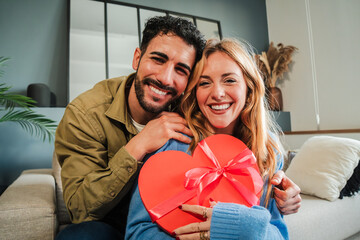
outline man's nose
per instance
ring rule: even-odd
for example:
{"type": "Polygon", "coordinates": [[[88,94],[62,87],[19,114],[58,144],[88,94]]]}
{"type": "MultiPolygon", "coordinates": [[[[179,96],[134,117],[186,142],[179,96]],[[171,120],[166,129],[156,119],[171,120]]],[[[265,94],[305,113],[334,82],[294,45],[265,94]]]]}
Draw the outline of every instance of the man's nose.
{"type": "Polygon", "coordinates": [[[163,68],[162,67],[157,75],[157,80],[159,80],[163,85],[167,86],[171,86],[173,83],[174,72],[172,67],[170,65],[166,64],[163,68]]]}

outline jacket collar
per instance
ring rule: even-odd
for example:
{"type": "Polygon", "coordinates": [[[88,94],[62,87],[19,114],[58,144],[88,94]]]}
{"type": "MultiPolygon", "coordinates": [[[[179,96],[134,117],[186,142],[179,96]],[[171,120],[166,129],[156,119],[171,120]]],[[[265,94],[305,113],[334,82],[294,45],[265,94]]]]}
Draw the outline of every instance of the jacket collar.
{"type": "Polygon", "coordinates": [[[132,74],[131,74],[127,77],[120,77],[123,79],[119,87],[115,93],[113,97],[114,97],[113,101],[108,109],[105,113],[106,116],[125,125],[127,131],[133,134],[137,134],[138,132],[134,126],[133,126],[130,115],[128,109],[128,97],[129,91],[134,79],[135,79],[135,73],[134,73],[132,74]]]}

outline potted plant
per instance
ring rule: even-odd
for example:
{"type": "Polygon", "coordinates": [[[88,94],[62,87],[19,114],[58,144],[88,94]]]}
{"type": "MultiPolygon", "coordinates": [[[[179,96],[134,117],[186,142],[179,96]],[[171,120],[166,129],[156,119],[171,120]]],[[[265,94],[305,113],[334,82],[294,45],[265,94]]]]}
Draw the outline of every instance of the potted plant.
{"type": "MultiPolygon", "coordinates": [[[[5,113],[0,118],[0,124],[4,122],[15,122],[21,125],[20,126],[31,134],[41,138],[44,142],[47,138],[50,142],[53,139],[54,133],[57,126],[53,120],[47,118],[43,115],[35,113],[31,108],[36,102],[36,101],[28,97],[22,95],[9,93],[11,87],[7,86],[3,83],[0,83],[0,112],[5,111],[5,113]],[[14,107],[20,107],[20,110],[14,107]]],[[[0,57],[0,77],[2,77],[4,71],[1,69],[10,58],[0,57]]]]}
{"type": "Polygon", "coordinates": [[[275,47],[273,42],[271,42],[267,51],[262,53],[255,56],[259,69],[263,75],[268,94],[268,100],[270,109],[274,111],[281,111],[283,108],[281,91],[276,85],[277,80],[283,78],[283,74],[289,70],[289,65],[292,61],[292,54],[298,49],[295,47],[290,45],[285,47],[281,42],[275,47]]]}

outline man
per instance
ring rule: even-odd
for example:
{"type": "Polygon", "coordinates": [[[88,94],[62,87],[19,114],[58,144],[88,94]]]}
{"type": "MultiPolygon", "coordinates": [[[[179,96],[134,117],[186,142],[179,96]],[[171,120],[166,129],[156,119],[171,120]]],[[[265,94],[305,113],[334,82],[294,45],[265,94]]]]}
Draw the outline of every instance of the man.
{"type": "MultiPolygon", "coordinates": [[[[186,124],[185,120],[176,113],[166,111],[175,100],[179,98],[185,89],[195,63],[200,59],[205,42],[201,34],[192,23],[181,19],[170,17],[155,17],[148,21],[144,30],[141,46],[135,50],[132,66],[136,73],[129,76],[106,80],[96,84],[94,88],[82,94],[68,105],[63,118],[57,129],[55,144],[55,150],[62,168],[62,180],[64,191],[64,199],[72,221],[81,224],[72,225],[59,234],[58,239],[80,238],[89,239],[100,239],[121,238],[125,227],[130,194],[128,194],[135,180],[144,156],[156,150],[172,138],[189,144],[189,139],[182,134],[192,135],[186,124]]],[[[290,206],[291,211],[297,211],[298,206],[293,204],[294,196],[299,196],[297,186],[293,184],[284,176],[278,175],[279,182],[287,182],[290,186],[286,191],[280,191],[282,201],[277,201],[282,209],[290,206]]]]}

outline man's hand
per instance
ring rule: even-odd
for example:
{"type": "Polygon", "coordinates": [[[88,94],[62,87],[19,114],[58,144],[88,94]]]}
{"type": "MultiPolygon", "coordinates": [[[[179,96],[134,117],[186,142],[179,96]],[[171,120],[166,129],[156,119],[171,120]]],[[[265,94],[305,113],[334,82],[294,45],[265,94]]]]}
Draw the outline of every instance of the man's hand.
{"type": "Polygon", "coordinates": [[[192,137],[192,132],[188,127],[185,119],[176,113],[166,112],[162,112],[157,118],[150,121],[146,124],[143,130],[129,141],[125,147],[128,152],[135,158],[139,161],[142,161],[143,157],[147,154],[157,150],[162,146],[170,139],[175,139],[182,142],[186,143],[190,143],[192,140],[182,134],[185,134],[192,137]]]}
{"type": "Polygon", "coordinates": [[[286,176],[284,172],[280,170],[275,174],[271,180],[271,184],[275,185],[274,190],[274,197],[276,201],[276,204],[281,213],[284,215],[292,214],[298,212],[299,209],[301,205],[300,188],[290,179],[286,176]]]}

